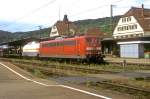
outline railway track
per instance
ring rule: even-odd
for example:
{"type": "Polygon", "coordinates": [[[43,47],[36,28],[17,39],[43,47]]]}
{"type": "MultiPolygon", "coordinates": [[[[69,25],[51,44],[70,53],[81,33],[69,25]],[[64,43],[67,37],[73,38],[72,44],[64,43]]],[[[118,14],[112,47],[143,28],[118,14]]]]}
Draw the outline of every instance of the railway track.
{"type": "MultiPolygon", "coordinates": [[[[96,74],[105,73],[116,73],[116,72],[101,70],[94,69],[81,67],[73,66],[61,66],[46,64],[44,64],[33,62],[18,61],[17,59],[17,61],[13,61],[10,59],[5,59],[4,61],[12,62],[14,64],[21,68],[31,70],[37,69],[39,70],[46,75],[56,74],[57,75],[63,75],[63,74],[66,70],[75,71],[87,73],[92,73],[96,74]],[[60,70],[64,70],[65,71],[60,71],[60,70]]],[[[149,99],[150,97],[150,90],[148,90],[140,88],[136,88],[131,86],[113,83],[109,81],[101,81],[97,82],[90,82],[90,84],[91,86],[102,87],[102,88],[115,90],[121,92],[127,93],[130,94],[135,94],[133,95],[139,94],[139,96],[141,95],[147,98],[143,98],[145,99],[149,99]]]]}
{"type": "Polygon", "coordinates": [[[139,59],[125,58],[114,58],[108,57],[104,59],[106,60],[105,61],[110,64],[120,65],[133,66],[135,65],[138,66],[136,65],[141,66],[150,66],[150,59],[139,59]]]}
{"type": "Polygon", "coordinates": [[[32,62],[17,61],[16,62],[16,63],[29,65],[33,65],[28,67],[37,68],[43,70],[57,69],[66,70],[71,70],[80,72],[89,73],[95,74],[106,73],[116,73],[118,72],[104,70],[89,68],[90,67],[85,67],[71,66],[60,65],[62,66],[55,65],[53,64],[54,65],[48,64],[44,64],[32,62]]]}
{"type": "Polygon", "coordinates": [[[56,69],[54,68],[68,70],[72,70],[84,72],[97,74],[102,73],[119,73],[115,71],[101,70],[103,69],[93,68],[89,66],[75,66],[79,64],[73,63],[75,65],[73,66],[59,65],[59,66],[55,64],[51,64],[47,63],[47,61],[44,62],[46,63],[37,62],[27,61],[23,61],[19,59],[20,60],[15,60],[7,58],[6,60],[6,58],[2,58],[1,60],[9,62],[13,62],[21,64],[25,64],[29,65],[27,64],[32,65],[37,67],[38,65],[40,68],[44,68],[44,67],[48,68],[52,68],[56,69]]]}
{"type": "Polygon", "coordinates": [[[150,99],[150,90],[140,89],[142,88],[137,88],[125,85],[110,83],[112,82],[103,81],[99,81],[101,82],[92,83],[91,86],[100,87],[101,88],[113,90],[123,93],[131,94],[132,95],[141,97],[143,98],[137,98],[140,99],[150,99]]]}
{"type": "MultiPolygon", "coordinates": [[[[118,91],[122,93],[125,93],[141,97],[141,96],[146,97],[141,99],[149,99],[150,97],[150,90],[143,89],[139,88],[136,88],[131,86],[113,83],[105,80],[100,80],[102,81],[94,82],[90,82],[90,86],[93,87],[102,88],[111,90],[118,91]]],[[[36,66],[36,69],[40,70],[41,72],[47,75],[52,75],[63,76],[67,76],[63,73],[67,70],[65,68],[65,71],[62,71],[58,70],[58,68],[56,69],[52,68],[54,69],[51,69],[47,67],[36,66]]],[[[25,65],[16,65],[22,68],[27,68],[31,70],[35,69],[35,66],[28,66],[27,64],[25,65]]],[[[83,72],[81,68],[80,72],[81,71],[83,72]]],[[[87,83],[83,84],[86,85],[86,84],[87,83]]],[[[64,68],[62,69],[64,70],[64,68]]],[[[72,70],[71,68],[70,70],[72,70]]],[[[94,73],[93,71],[92,73],[94,73]]]]}
{"type": "MultiPolygon", "coordinates": [[[[146,63],[136,63],[132,62],[134,63],[129,62],[124,65],[129,66],[150,66],[150,64],[146,63]]],[[[116,65],[120,66],[124,64],[123,62],[109,62],[109,61],[106,63],[116,65]]]]}

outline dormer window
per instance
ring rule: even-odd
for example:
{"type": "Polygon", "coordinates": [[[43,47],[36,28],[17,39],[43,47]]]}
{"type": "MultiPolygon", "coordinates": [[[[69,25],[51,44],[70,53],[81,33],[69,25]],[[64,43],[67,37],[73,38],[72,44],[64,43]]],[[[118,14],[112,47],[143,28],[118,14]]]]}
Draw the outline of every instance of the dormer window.
{"type": "Polygon", "coordinates": [[[129,16],[130,17],[126,17],[122,18],[122,23],[129,22],[131,21],[131,17],[129,16]]]}
{"type": "Polygon", "coordinates": [[[126,18],[122,18],[122,23],[125,23],[126,22],[126,18]]]}
{"type": "Polygon", "coordinates": [[[56,29],[56,26],[53,26],[53,29],[56,29]]]}
{"type": "Polygon", "coordinates": [[[130,22],[131,21],[131,17],[127,17],[127,22],[130,22]]]}

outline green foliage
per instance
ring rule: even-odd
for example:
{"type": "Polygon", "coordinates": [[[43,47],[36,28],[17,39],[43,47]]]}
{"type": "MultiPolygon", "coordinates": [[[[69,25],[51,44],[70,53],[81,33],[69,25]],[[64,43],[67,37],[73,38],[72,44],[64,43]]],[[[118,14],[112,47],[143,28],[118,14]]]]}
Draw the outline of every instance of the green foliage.
{"type": "Polygon", "coordinates": [[[51,29],[50,28],[46,28],[44,29],[33,31],[23,32],[19,32],[13,33],[14,37],[13,35],[13,40],[25,38],[32,37],[37,38],[41,38],[48,37],[51,29]]]}
{"type": "Polygon", "coordinates": [[[33,74],[38,77],[43,78],[47,77],[40,71],[41,70],[35,69],[34,70],[33,74]]]}
{"type": "Polygon", "coordinates": [[[12,37],[11,33],[6,31],[1,31],[0,29],[0,42],[5,42],[9,41],[12,37]]]}
{"type": "Polygon", "coordinates": [[[83,20],[75,21],[75,24],[78,26],[80,34],[81,33],[85,33],[89,28],[98,27],[102,30],[102,32],[108,33],[106,34],[110,36],[112,35],[112,32],[118,21],[120,17],[121,16],[116,16],[114,17],[113,17],[112,22],[110,17],[101,18],[97,19],[91,19],[83,20]]]}

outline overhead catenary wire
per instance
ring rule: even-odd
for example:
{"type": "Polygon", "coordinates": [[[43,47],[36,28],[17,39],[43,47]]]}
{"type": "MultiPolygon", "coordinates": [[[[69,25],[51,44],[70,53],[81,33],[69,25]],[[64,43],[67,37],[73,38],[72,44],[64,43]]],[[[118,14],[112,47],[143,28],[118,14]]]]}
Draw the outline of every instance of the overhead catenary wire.
{"type": "MultiPolygon", "coordinates": [[[[7,27],[12,25],[16,23],[22,19],[29,16],[38,11],[42,9],[43,8],[44,8],[50,4],[55,2],[57,0],[53,0],[49,2],[34,10],[21,17],[17,19],[13,22],[9,24],[6,24],[6,25],[2,27],[0,25],[0,28],[7,27]]],[[[102,8],[106,6],[110,6],[110,4],[106,4],[108,5],[104,5],[97,7],[85,10],[86,11],[82,11],[75,14],[70,15],[68,15],[72,17],[80,15],[88,12],[96,10],[102,8]]],[[[122,1],[124,0],[120,0],[116,1],[111,3],[117,3],[122,1]]],[[[36,27],[37,26],[33,27],[31,27],[27,28],[30,29],[31,28],[31,29],[36,27]]],[[[46,25],[41,25],[44,26],[46,25]]],[[[120,6],[119,8],[121,8],[120,6]]],[[[123,7],[122,6],[122,8],[123,8],[123,7]]]]}
{"type": "MultiPolygon", "coordinates": [[[[83,14],[89,12],[102,8],[108,6],[110,6],[110,4],[105,4],[107,5],[103,5],[98,7],[88,9],[84,11],[79,12],[75,14],[69,15],[72,17],[83,14]]],[[[117,3],[122,1],[123,0],[120,0],[116,1],[111,3],[117,3]]]]}
{"type": "MultiPolygon", "coordinates": [[[[69,15],[72,17],[74,17],[88,12],[88,13],[95,10],[108,6],[110,6],[110,4],[106,4],[106,5],[99,6],[99,7],[92,8],[79,12],[75,14],[69,15]]],[[[122,7],[117,5],[117,8],[120,8],[118,9],[123,8],[130,8],[132,6],[122,6],[122,7]]],[[[124,0],[119,0],[111,3],[112,4],[116,3],[115,4],[120,2],[124,0]]],[[[150,6],[150,5],[144,5],[146,6],[150,6]]]]}
{"type": "MultiPolygon", "coordinates": [[[[7,26],[0,27],[0,28],[7,27],[16,23],[20,20],[28,16],[29,16],[34,13],[38,11],[43,8],[44,8],[50,4],[55,2],[57,0],[52,0],[52,1],[45,4],[38,8],[34,10],[19,18],[12,23],[5,25],[7,26]]],[[[90,9],[86,10],[87,11],[76,13],[79,14],[91,11],[104,7],[110,5],[108,4],[106,5],[104,5],[90,9]]],[[[111,3],[116,3],[121,1],[123,0],[119,0],[117,1],[111,3]]],[[[35,27],[30,27],[27,29],[31,29],[36,27],[38,26],[33,26],[35,27]]],[[[75,13],[73,16],[76,15],[75,13]]],[[[42,26],[44,26],[43,24],[42,26]]],[[[71,14],[71,16],[72,16],[72,15],[71,14]]]]}
{"type": "Polygon", "coordinates": [[[44,28],[50,28],[50,26],[47,26],[50,24],[39,24],[41,25],[28,26],[23,26],[22,28],[18,27],[14,28],[14,29],[18,30],[13,32],[14,33],[18,31],[20,32],[33,31],[39,30],[39,26],[42,26],[44,28]]]}
{"type": "MultiPolygon", "coordinates": [[[[41,26],[45,28],[50,28],[51,26],[51,24],[49,23],[45,23],[41,24],[29,25],[27,25],[29,26],[25,25],[22,24],[21,28],[19,27],[14,28],[17,29],[18,32],[18,28],[19,29],[24,32],[25,31],[27,31],[32,30],[30,31],[34,30],[33,31],[35,30],[33,29],[38,30],[38,26],[41,26]]],[[[56,17],[51,17],[51,19],[55,18],[56,17]]],[[[15,32],[16,32],[16,31],[15,30],[15,32]]]]}
{"type": "MultiPolygon", "coordinates": [[[[22,19],[29,16],[34,13],[40,10],[41,9],[46,7],[55,2],[57,0],[53,0],[43,5],[38,8],[37,8],[32,11],[31,11],[28,13],[19,18],[8,24],[0,25],[0,28],[4,28],[12,25],[16,23],[22,19]]],[[[83,12],[80,12],[76,14],[75,15],[79,14],[84,13],[88,11],[88,12],[91,11],[101,8],[105,6],[109,6],[108,5],[104,5],[96,8],[89,9],[83,12]]],[[[121,0],[117,1],[112,3],[120,2],[121,0]]],[[[74,15],[70,15],[73,16],[74,16],[74,15]]]]}
{"type": "Polygon", "coordinates": [[[34,13],[37,12],[42,9],[48,6],[58,0],[53,0],[49,2],[33,10],[22,16],[15,20],[9,24],[4,25],[0,25],[0,29],[1,28],[7,27],[16,23],[22,19],[24,19],[24,18],[29,16],[34,13]]]}

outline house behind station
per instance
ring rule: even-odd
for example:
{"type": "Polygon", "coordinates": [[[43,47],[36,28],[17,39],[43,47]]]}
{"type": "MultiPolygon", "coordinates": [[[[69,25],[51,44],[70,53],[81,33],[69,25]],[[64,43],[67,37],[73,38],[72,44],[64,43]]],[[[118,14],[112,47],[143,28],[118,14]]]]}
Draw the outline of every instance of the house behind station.
{"type": "Polygon", "coordinates": [[[77,31],[77,27],[73,22],[69,21],[67,15],[64,15],[64,17],[63,21],[58,21],[53,25],[49,36],[52,38],[54,37],[67,36],[74,36],[75,35],[77,31]]]}

